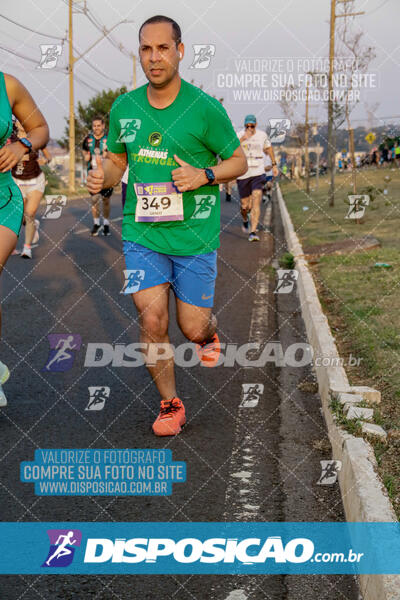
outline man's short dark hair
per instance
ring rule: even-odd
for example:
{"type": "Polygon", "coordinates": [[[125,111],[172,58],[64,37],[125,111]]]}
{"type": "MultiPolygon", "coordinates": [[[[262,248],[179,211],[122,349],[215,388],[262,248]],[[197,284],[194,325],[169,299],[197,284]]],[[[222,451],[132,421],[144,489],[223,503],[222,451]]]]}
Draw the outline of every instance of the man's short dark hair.
{"type": "Polygon", "coordinates": [[[103,124],[104,126],[105,122],[104,117],[100,115],[95,115],[92,119],[92,124],[95,121],[101,121],[103,124]]]}
{"type": "Polygon", "coordinates": [[[149,24],[164,23],[170,23],[172,26],[172,35],[177,47],[181,40],[181,36],[182,38],[180,26],[171,18],[161,15],[156,15],[146,20],[141,26],[139,30],[139,43],[140,41],[140,37],[143,27],[149,24]]]}

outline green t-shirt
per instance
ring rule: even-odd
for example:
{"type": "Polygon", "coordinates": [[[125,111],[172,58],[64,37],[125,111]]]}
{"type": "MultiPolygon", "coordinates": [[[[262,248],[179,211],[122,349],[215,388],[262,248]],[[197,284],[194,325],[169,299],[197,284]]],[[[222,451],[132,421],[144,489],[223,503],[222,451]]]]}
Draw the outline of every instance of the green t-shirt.
{"type": "Polygon", "coordinates": [[[150,222],[135,222],[135,214],[137,199],[133,183],[149,183],[172,182],[171,172],[180,166],[173,158],[175,154],[189,164],[198,168],[206,168],[217,164],[217,155],[224,160],[231,156],[240,143],[227,114],[220,102],[182,79],[180,90],[174,102],[164,109],[157,109],[151,106],[147,97],[147,84],[116,99],[110,113],[110,124],[107,144],[108,150],[114,153],[128,153],[129,175],[126,201],[123,214],[122,239],[132,241],[161,253],[186,256],[208,253],[219,247],[220,221],[220,198],[218,185],[205,185],[195,190],[183,193],[184,220],[178,221],[150,222]]]}

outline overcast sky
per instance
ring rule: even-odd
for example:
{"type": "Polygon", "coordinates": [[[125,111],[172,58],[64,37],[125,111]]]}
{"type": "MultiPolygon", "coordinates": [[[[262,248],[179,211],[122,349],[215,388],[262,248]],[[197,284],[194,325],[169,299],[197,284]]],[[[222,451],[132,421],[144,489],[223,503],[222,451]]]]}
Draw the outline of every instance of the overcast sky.
{"type": "MultiPolygon", "coordinates": [[[[236,127],[240,128],[245,114],[251,112],[257,115],[260,124],[265,125],[269,119],[283,116],[279,105],[269,98],[272,88],[281,89],[289,73],[299,77],[307,59],[327,58],[328,54],[330,0],[248,0],[239,4],[228,0],[173,0],[154,1],[148,0],[87,0],[87,6],[98,22],[108,28],[125,19],[133,22],[119,25],[111,35],[129,51],[137,52],[139,26],[147,18],[156,14],[165,14],[175,19],[181,26],[186,54],[181,65],[181,77],[204,87],[208,92],[224,99],[224,104],[236,127]],[[251,71],[246,90],[253,90],[258,86],[253,74],[264,75],[262,97],[246,100],[240,96],[241,83],[231,88],[233,77],[251,71]],[[211,45],[211,60],[207,68],[190,68],[195,58],[194,44],[211,45]],[[272,71],[276,78],[272,86],[272,71]],[[254,59],[265,59],[263,63],[254,59]]],[[[52,138],[60,137],[64,127],[64,119],[68,114],[68,78],[64,72],[68,59],[68,48],[65,44],[56,69],[38,69],[41,55],[40,44],[59,44],[68,27],[68,10],[66,0],[1,0],[0,51],[1,70],[19,78],[30,91],[49,122],[52,138]],[[44,34],[33,33],[14,25],[4,17],[44,34]]],[[[367,87],[360,92],[361,101],[353,111],[354,125],[368,125],[365,102],[371,107],[379,103],[375,114],[384,119],[375,123],[381,125],[400,114],[400,51],[398,31],[400,20],[400,0],[354,0],[356,11],[365,11],[365,15],[355,17],[352,27],[365,31],[364,43],[375,48],[376,57],[370,64],[368,72],[371,76],[365,83],[367,87]]],[[[98,90],[117,87],[123,83],[132,86],[132,61],[104,38],[85,56],[93,66],[105,74],[100,74],[81,59],[76,63],[75,100],[85,102],[98,90]]],[[[77,12],[73,16],[75,54],[83,52],[102,35],[85,15],[77,12]]],[[[315,103],[311,108],[311,120],[322,121],[327,117],[324,105],[315,103]]],[[[145,83],[139,62],[137,69],[137,85],[145,83]]],[[[304,113],[304,103],[298,103],[296,110],[299,119],[304,113]]],[[[77,8],[85,4],[76,0],[77,8]]]]}

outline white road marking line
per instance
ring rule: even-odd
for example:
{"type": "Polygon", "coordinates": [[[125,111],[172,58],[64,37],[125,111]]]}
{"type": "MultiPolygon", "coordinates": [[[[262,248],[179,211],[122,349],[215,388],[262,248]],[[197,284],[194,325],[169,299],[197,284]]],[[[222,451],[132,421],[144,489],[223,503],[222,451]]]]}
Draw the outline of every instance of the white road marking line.
{"type": "MultiPolygon", "coordinates": [[[[243,384],[241,401],[238,407],[232,454],[229,468],[230,478],[225,495],[225,507],[222,520],[236,522],[265,520],[260,515],[260,506],[263,500],[260,496],[259,485],[259,478],[254,470],[257,466],[258,455],[262,452],[259,447],[260,441],[249,432],[244,437],[241,424],[245,418],[247,422],[253,416],[257,416],[257,407],[265,389],[259,389],[258,399],[252,398],[246,401],[244,391],[257,384],[243,384]]],[[[266,301],[269,294],[269,278],[267,270],[262,268],[270,262],[267,257],[260,260],[256,281],[256,293],[250,321],[249,341],[263,343],[266,339],[268,324],[268,305],[266,301]]],[[[252,597],[257,585],[254,577],[246,584],[245,588],[231,591],[225,600],[246,600],[252,597]]],[[[267,228],[271,221],[271,205],[265,211],[264,224],[267,228]]],[[[216,598],[219,591],[214,588],[212,598],[216,598]]]]}
{"type": "MultiPolygon", "coordinates": [[[[252,435],[246,434],[244,446],[240,431],[242,419],[248,420],[249,408],[252,415],[256,415],[257,408],[264,392],[264,384],[244,383],[242,387],[242,397],[238,409],[234,444],[230,466],[230,474],[231,480],[226,489],[224,519],[227,520],[242,521],[248,518],[254,519],[258,513],[261,497],[259,499],[258,482],[253,469],[257,466],[257,448],[258,440],[254,440],[252,435]],[[239,497],[248,494],[245,498],[239,497]],[[242,505],[245,499],[246,504],[242,505]]],[[[268,305],[266,301],[269,293],[269,278],[267,270],[263,268],[270,260],[266,257],[261,259],[256,280],[256,293],[252,310],[249,333],[249,341],[261,344],[265,340],[268,323],[268,305]]],[[[264,224],[267,228],[271,221],[271,205],[265,211],[264,224]]]]}
{"type": "Polygon", "coordinates": [[[238,590],[233,590],[226,598],[225,600],[246,600],[249,598],[248,597],[243,589],[236,589],[238,590]]]}

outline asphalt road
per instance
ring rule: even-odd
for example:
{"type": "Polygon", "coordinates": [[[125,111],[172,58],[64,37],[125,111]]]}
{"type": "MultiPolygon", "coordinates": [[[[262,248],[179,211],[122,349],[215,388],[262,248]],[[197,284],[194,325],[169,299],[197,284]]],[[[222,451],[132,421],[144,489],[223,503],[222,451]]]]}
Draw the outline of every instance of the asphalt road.
{"type": "MultiPolygon", "coordinates": [[[[255,367],[225,366],[207,370],[198,366],[176,369],[179,394],[186,407],[188,422],[181,435],[174,438],[155,438],[149,429],[158,411],[158,396],[144,367],[84,367],[87,343],[129,344],[138,340],[138,325],[131,299],[121,294],[124,267],[121,251],[120,197],[113,197],[111,237],[89,237],[91,221],[87,200],[71,201],[59,219],[42,221],[40,243],[31,262],[11,256],[3,280],[3,338],[1,357],[13,373],[5,388],[10,404],[0,411],[0,502],[2,521],[340,521],[344,519],[338,484],[331,486],[316,485],[321,473],[320,460],[332,458],[310,367],[255,367]],[[187,461],[187,483],[175,484],[171,497],[92,498],[88,497],[37,497],[31,484],[19,482],[19,462],[32,459],[36,448],[90,448],[171,448],[174,460],[187,461]],[[42,372],[50,349],[47,335],[53,333],[80,334],[83,343],[71,369],[64,373],[42,372]],[[102,411],[87,411],[89,386],[108,386],[111,392],[102,411]],[[252,383],[265,387],[256,407],[242,407],[242,385],[252,383]]],[[[0,599],[139,599],[292,600],[359,600],[358,586],[352,576],[90,576],[40,576],[0,576],[0,599]]],[[[275,274],[269,264],[285,250],[277,208],[273,206],[270,231],[262,232],[260,243],[249,244],[240,230],[237,201],[222,204],[223,235],[218,264],[219,272],[215,305],[221,342],[240,345],[249,342],[281,342],[283,350],[293,343],[307,341],[296,294],[274,294],[275,274]]],[[[175,345],[185,341],[174,321],[174,309],[171,301],[170,337],[175,345]]]]}

